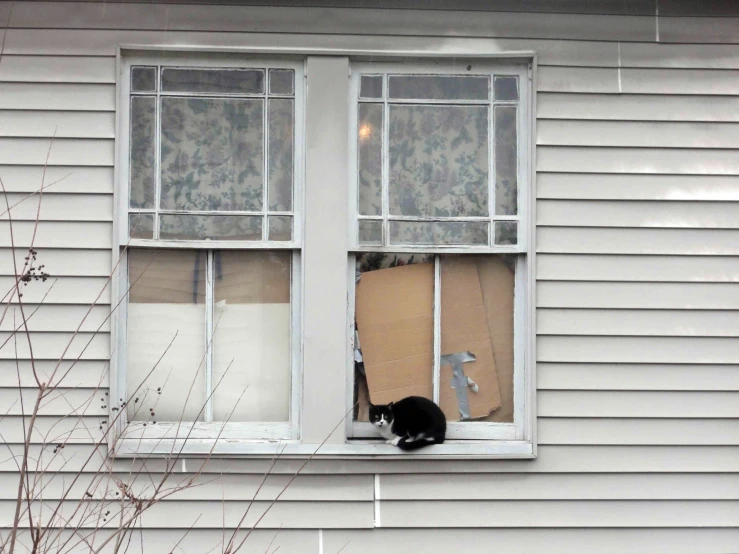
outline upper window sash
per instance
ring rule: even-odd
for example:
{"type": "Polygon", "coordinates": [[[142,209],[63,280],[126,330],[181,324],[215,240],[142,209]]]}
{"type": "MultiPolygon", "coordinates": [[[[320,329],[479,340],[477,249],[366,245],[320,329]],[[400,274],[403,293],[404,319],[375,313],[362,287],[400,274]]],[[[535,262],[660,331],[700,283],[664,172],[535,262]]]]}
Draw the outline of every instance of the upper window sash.
{"type": "Polygon", "coordinates": [[[352,65],[350,96],[350,244],[353,251],[495,252],[506,253],[527,252],[528,128],[527,124],[529,95],[528,65],[471,63],[402,63],[357,63],[352,65]],[[457,198],[457,206],[450,201],[453,195],[441,196],[441,201],[425,199],[426,206],[402,205],[402,178],[418,179],[414,171],[437,170],[437,179],[457,180],[450,187],[457,198]],[[458,157],[448,162],[447,167],[422,168],[419,159],[414,167],[403,165],[415,147],[433,147],[434,143],[454,139],[437,132],[430,123],[436,115],[440,128],[445,122],[462,127],[456,145],[458,157]],[[511,164],[511,145],[515,151],[513,164],[516,198],[503,200],[501,193],[505,176],[498,169],[511,164]],[[474,206],[463,192],[475,180],[486,180],[486,186],[474,206]],[[515,135],[515,141],[497,146],[505,131],[515,135]],[[404,131],[417,134],[409,140],[401,140],[404,131]],[[504,130],[495,120],[509,124],[504,130]]]}
{"type": "Polygon", "coordinates": [[[295,249],[302,245],[303,134],[304,62],[237,56],[199,56],[191,54],[127,55],[121,64],[120,99],[119,201],[116,236],[120,245],[155,247],[295,249]],[[214,140],[198,144],[199,138],[213,132],[214,140]],[[167,183],[168,170],[182,172],[167,183]],[[197,187],[199,178],[207,182],[202,188],[197,187]],[[218,133],[223,140],[215,144],[218,133]],[[229,183],[239,185],[229,189],[229,183]]]}

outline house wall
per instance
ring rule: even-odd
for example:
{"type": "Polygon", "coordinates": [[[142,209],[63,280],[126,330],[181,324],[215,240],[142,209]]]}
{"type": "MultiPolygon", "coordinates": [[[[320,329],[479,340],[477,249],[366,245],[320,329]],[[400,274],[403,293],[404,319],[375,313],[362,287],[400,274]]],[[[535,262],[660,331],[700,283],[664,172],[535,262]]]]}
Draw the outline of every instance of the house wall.
{"type": "MultiPolygon", "coordinates": [[[[95,394],[78,421],[63,416],[107,382],[109,287],[100,294],[111,268],[115,118],[115,53],[117,44],[223,47],[260,46],[453,52],[535,50],[538,54],[536,164],[537,223],[538,457],[535,461],[317,461],[309,463],[247,543],[247,552],[264,552],[272,538],[282,553],[450,552],[643,553],[735,553],[739,547],[739,227],[739,7],[729,2],[707,3],[696,13],[696,2],[514,2],[466,0],[453,11],[440,10],[444,2],[360,2],[383,8],[305,8],[308,2],[282,2],[296,7],[247,6],[78,2],[16,2],[1,2],[0,13],[4,51],[0,65],[0,173],[11,205],[39,187],[48,154],[47,184],[72,174],[45,192],[35,244],[55,283],[29,285],[24,300],[29,311],[44,302],[29,324],[39,371],[50,371],[92,301],[98,302],[65,358],[72,359],[92,340],[68,379],[70,391],[44,407],[37,426],[52,437],[74,428],[62,461],[53,462],[67,480],[88,455],[106,411],[95,394]]],[[[233,527],[255,492],[270,460],[211,460],[201,485],[147,512],[128,552],[167,552],[192,525],[181,551],[202,553],[219,544],[222,527],[233,527]]],[[[27,343],[9,341],[0,351],[0,433],[13,453],[22,449],[23,424],[15,381],[17,370],[25,386],[26,403],[35,396],[27,343]]],[[[10,456],[0,455],[0,520],[7,525],[13,511],[17,470],[10,456]]],[[[38,207],[35,198],[12,209],[15,245],[28,247],[38,207]]],[[[250,515],[258,515],[301,463],[280,460],[250,515]]],[[[13,271],[9,226],[0,226],[0,291],[11,287],[13,271]]],[[[2,342],[13,327],[12,309],[0,327],[2,342]]],[[[199,462],[186,459],[179,471],[186,476],[199,462]]],[[[128,472],[132,462],[119,460],[115,469],[128,472]]],[[[58,497],[59,489],[50,484],[45,497],[58,497]]],[[[44,442],[40,433],[33,441],[37,452],[44,442]]],[[[154,472],[163,470],[156,460],[147,467],[154,472]]]]}

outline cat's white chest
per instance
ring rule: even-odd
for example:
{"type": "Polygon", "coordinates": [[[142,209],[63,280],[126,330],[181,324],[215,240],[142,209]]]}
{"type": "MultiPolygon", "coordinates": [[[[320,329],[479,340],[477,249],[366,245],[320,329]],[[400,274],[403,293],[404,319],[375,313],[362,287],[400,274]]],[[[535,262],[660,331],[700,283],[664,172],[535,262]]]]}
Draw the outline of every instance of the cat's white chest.
{"type": "Polygon", "coordinates": [[[382,436],[386,439],[388,440],[396,438],[396,435],[392,432],[391,427],[392,426],[388,426],[378,427],[376,425],[376,428],[381,435],[382,436]]]}

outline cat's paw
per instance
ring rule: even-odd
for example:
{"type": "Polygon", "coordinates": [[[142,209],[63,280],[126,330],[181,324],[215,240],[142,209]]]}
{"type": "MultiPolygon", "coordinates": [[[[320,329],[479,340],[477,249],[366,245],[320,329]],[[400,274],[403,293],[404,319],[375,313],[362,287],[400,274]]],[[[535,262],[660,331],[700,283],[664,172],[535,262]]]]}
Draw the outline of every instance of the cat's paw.
{"type": "Polygon", "coordinates": [[[388,444],[393,445],[395,444],[394,441],[396,439],[387,439],[386,442],[388,444]]]}
{"type": "Polygon", "coordinates": [[[388,442],[394,446],[398,446],[398,445],[402,439],[402,437],[395,437],[395,438],[389,441],[388,442]]]}

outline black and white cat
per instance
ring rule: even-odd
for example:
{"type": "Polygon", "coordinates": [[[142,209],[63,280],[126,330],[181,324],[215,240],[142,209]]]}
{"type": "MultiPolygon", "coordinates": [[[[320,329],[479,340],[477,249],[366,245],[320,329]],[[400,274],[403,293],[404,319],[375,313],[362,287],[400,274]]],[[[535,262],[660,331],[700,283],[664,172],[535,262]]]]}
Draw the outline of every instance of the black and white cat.
{"type": "Polygon", "coordinates": [[[433,444],[441,444],[445,441],[446,419],[441,409],[432,401],[422,397],[412,396],[386,405],[374,405],[370,403],[369,410],[369,420],[378,430],[383,437],[387,439],[387,443],[397,446],[403,450],[413,450],[433,444]]]}

